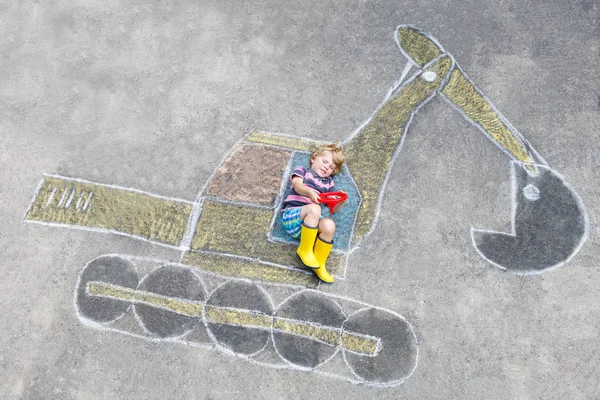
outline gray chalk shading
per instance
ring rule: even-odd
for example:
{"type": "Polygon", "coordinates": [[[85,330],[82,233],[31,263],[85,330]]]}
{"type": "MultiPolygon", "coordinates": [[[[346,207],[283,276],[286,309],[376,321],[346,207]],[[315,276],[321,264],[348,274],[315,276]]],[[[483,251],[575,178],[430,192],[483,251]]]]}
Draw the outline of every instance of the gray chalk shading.
{"type": "Polygon", "coordinates": [[[242,279],[230,280],[183,265],[162,260],[118,254],[108,254],[90,261],[80,274],[75,299],[78,318],[88,327],[122,334],[158,343],[166,341],[188,345],[197,348],[214,349],[237,357],[253,364],[278,369],[282,368],[315,373],[332,378],[379,387],[397,386],[408,378],[417,366],[418,344],[412,327],[399,315],[391,311],[348,298],[331,295],[308,289],[292,293],[275,306],[271,296],[261,284],[242,279]],[[376,341],[376,349],[370,354],[342,345],[344,339],[358,338],[376,341]],[[308,332],[325,330],[325,336],[305,334],[295,331],[294,326],[308,332]],[[208,314],[216,309],[222,318],[212,319],[208,314]],[[103,292],[94,291],[93,285],[103,285],[103,292]],[[331,333],[340,339],[331,341],[331,333]],[[245,326],[243,318],[250,318],[245,326]],[[103,314],[102,307],[109,308],[103,314]],[[226,317],[230,311],[233,318],[226,317]],[[234,317],[239,313],[242,319],[234,317]]]}
{"type": "Polygon", "coordinates": [[[131,306],[131,302],[112,298],[107,298],[92,296],[87,293],[88,283],[90,282],[101,281],[108,284],[118,285],[126,288],[135,289],[138,285],[138,278],[134,263],[121,257],[111,256],[102,256],[90,262],[80,275],[76,292],[75,304],[79,315],[99,323],[109,323],[119,318],[125,314],[131,306]]]}
{"type": "Polygon", "coordinates": [[[473,243],[480,255],[494,265],[517,274],[531,274],[540,273],[563,265],[571,259],[584,243],[588,235],[588,223],[587,214],[579,197],[556,172],[545,166],[537,165],[538,174],[534,176],[528,173],[515,162],[512,162],[512,229],[510,233],[497,232],[475,229],[471,231],[473,243]]]}
{"type": "Polygon", "coordinates": [[[344,325],[344,330],[372,335],[380,338],[385,344],[376,357],[365,357],[349,352],[344,352],[344,357],[348,365],[354,374],[360,378],[369,381],[379,381],[401,383],[411,375],[415,368],[418,356],[418,347],[412,327],[400,316],[374,308],[365,308],[349,316],[344,325]]]}
{"type": "MultiPolygon", "coordinates": [[[[206,297],[206,291],[200,279],[189,269],[170,266],[163,266],[149,273],[140,283],[138,289],[170,298],[174,298],[196,302],[204,301],[206,297]]],[[[149,332],[162,338],[182,336],[193,329],[195,324],[198,323],[198,318],[180,314],[173,311],[158,308],[152,305],[135,303],[134,309],[145,329],[149,332]]]]}
{"type": "MultiPolygon", "coordinates": [[[[273,314],[273,306],[270,298],[266,292],[253,283],[242,281],[229,281],[218,287],[211,295],[207,302],[207,306],[214,306],[224,308],[231,308],[237,310],[244,310],[269,315],[273,314]]],[[[219,344],[231,352],[248,356],[252,356],[262,351],[268,345],[270,337],[270,332],[266,330],[260,330],[252,327],[236,326],[220,323],[214,323],[208,322],[207,325],[210,333],[219,344]]]]}
{"type": "MultiPolygon", "coordinates": [[[[275,315],[279,317],[293,319],[328,327],[341,328],[346,318],[339,304],[332,299],[320,295],[315,292],[302,292],[291,297],[280,306],[275,315]]],[[[305,369],[314,369],[334,356],[338,349],[321,342],[287,333],[273,331],[273,339],[276,349],[283,359],[295,366],[305,369]]]]}

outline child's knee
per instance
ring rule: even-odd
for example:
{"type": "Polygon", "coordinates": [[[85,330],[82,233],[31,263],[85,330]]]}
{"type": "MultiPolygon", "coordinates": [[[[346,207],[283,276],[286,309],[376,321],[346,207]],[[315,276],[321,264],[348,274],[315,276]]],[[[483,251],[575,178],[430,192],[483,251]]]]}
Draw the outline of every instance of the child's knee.
{"type": "Polygon", "coordinates": [[[319,217],[321,214],[321,207],[317,204],[311,204],[304,206],[306,211],[306,215],[310,215],[315,217],[319,217]]]}
{"type": "Polygon", "coordinates": [[[323,232],[327,232],[332,233],[335,231],[336,226],[334,221],[328,218],[324,218],[320,220],[319,225],[319,226],[323,232]]]}

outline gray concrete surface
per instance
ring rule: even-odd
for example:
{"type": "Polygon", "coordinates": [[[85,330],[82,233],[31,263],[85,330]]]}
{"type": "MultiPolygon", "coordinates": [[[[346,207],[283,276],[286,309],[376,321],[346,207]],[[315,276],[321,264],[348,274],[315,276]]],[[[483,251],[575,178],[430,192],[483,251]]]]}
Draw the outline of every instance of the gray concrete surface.
{"type": "Polygon", "coordinates": [[[23,399],[177,398],[186,399],[298,398],[395,399],[600,399],[600,268],[599,186],[600,162],[599,2],[595,1],[381,1],[167,1],[153,2],[33,1],[0,1],[0,223],[1,274],[0,397],[23,399]],[[413,324],[420,345],[417,369],[405,383],[388,389],[358,385],[312,373],[261,367],[220,352],[149,341],[88,328],[79,322],[72,303],[77,277],[86,262],[104,253],[120,253],[174,260],[170,250],[120,236],[26,224],[22,219],[43,173],[55,173],[192,200],[231,147],[252,128],[324,140],[344,139],[369,117],[402,72],[405,62],[392,37],[398,24],[414,24],[434,35],[501,111],[581,196],[589,214],[589,239],[567,266],[544,274],[524,277],[505,273],[482,260],[471,245],[470,227],[509,230],[510,216],[509,158],[439,98],[428,104],[416,118],[390,176],[377,228],[350,258],[346,279],[322,290],[394,310],[413,324]]]}

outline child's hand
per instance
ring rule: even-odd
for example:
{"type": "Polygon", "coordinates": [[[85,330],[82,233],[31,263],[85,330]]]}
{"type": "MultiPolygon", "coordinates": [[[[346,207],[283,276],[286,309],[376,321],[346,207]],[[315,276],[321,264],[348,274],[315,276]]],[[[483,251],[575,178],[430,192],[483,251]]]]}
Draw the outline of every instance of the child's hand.
{"type": "Polygon", "coordinates": [[[313,203],[319,204],[319,195],[318,193],[311,190],[308,196],[313,203]]]}

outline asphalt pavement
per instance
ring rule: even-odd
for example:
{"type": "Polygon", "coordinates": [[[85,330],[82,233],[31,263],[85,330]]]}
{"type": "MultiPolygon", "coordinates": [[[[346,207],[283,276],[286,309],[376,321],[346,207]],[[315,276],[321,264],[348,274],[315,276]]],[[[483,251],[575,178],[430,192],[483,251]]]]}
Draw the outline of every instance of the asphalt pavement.
{"type": "MultiPolygon", "coordinates": [[[[82,0],[51,2],[25,0],[0,3],[0,248],[5,259],[0,265],[0,398],[14,399],[600,399],[600,204],[600,78],[600,4],[593,0],[532,2],[523,0],[482,1],[215,1],[95,2],[82,0]],[[232,150],[256,131],[305,140],[270,146],[286,167],[288,153],[311,141],[346,141],[372,119],[393,88],[422,76],[414,62],[410,70],[394,36],[398,25],[415,26],[435,39],[509,127],[533,148],[545,180],[538,185],[511,153],[502,150],[449,94],[434,96],[415,113],[389,166],[381,198],[372,199],[377,221],[360,231],[364,238],[343,257],[337,280],[331,286],[290,280],[263,271],[258,278],[233,261],[262,259],[261,253],[220,212],[213,215],[224,225],[200,241],[196,224],[201,196],[232,150]],[[182,258],[181,243],[202,249],[226,246],[231,262],[201,261],[182,258]],[[127,204],[149,204],[150,197],[179,216],[156,223],[127,204]],[[80,219],[65,219],[49,212],[32,221],[32,208],[52,205],[81,212],[80,219]],[[86,221],[87,202],[105,213],[98,221],[86,221]],[[518,243],[500,241],[492,232],[517,234],[518,243]],[[53,179],[73,185],[52,192],[53,179]],[[110,191],[107,203],[92,203],[110,191]],[[176,229],[183,242],[170,242],[176,229]],[[240,310],[246,299],[255,309],[240,310]],[[135,224],[150,223],[138,232],[135,224]]],[[[262,170],[274,158],[259,154],[244,169],[262,170]]],[[[252,199],[254,182],[241,188],[252,199]]],[[[376,153],[385,143],[369,142],[376,153]]]]}

